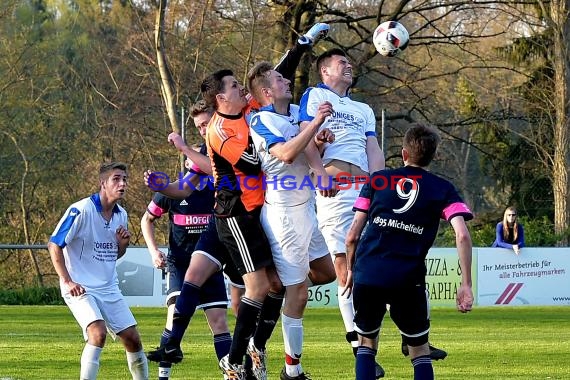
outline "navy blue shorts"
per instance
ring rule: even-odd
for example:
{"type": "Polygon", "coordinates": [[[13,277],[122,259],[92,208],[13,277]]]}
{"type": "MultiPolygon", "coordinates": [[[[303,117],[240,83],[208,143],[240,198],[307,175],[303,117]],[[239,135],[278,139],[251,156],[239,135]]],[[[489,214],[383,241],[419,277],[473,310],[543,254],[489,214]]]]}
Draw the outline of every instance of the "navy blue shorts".
{"type": "Polygon", "coordinates": [[[386,304],[390,304],[390,316],[400,331],[405,342],[412,346],[419,346],[428,342],[430,325],[429,318],[429,306],[428,295],[424,284],[402,288],[386,288],[355,283],[353,287],[353,303],[355,311],[354,321],[356,326],[355,330],[361,335],[371,339],[376,338],[380,329],[382,321],[386,312],[386,304]]]}
{"type": "MultiPolygon", "coordinates": [[[[208,278],[201,288],[199,304],[197,307],[205,310],[211,308],[227,308],[228,302],[225,280],[222,271],[218,271],[208,278]]],[[[167,275],[167,293],[166,304],[169,305],[175,302],[175,297],[180,294],[187,268],[177,267],[173,268],[169,267],[167,275]]]]}

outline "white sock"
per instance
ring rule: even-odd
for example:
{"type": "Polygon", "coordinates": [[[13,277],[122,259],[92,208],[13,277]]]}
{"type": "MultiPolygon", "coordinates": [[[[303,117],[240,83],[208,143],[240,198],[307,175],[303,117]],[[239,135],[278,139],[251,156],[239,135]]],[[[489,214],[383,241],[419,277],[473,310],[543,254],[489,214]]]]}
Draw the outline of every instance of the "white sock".
{"type": "Polygon", "coordinates": [[[99,367],[99,360],[102,348],[86,343],[82,352],[81,359],[80,380],[94,380],[97,378],[99,367]]]}
{"type": "Polygon", "coordinates": [[[126,355],[129,369],[132,375],[133,380],[148,380],[149,376],[148,365],[147,359],[145,355],[143,350],[136,352],[127,352],[126,350],[126,355]]]}
{"type": "MultiPolygon", "coordinates": [[[[354,331],[354,311],[353,306],[352,293],[348,297],[345,295],[341,295],[345,288],[338,286],[338,301],[339,307],[341,314],[345,327],[346,332],[354,331]]],[[[352,347],[358,347],[358,342],[352,342],[352,347]]]]}
{"type": "MultiPolygon", "coordinates": [[[[285,349],[285,353],[294,359],[300,359],[302,353],[303,339],[303,325],[302,323],[303,319],[291,318],[282,313],[282,325],[283,337],[285,349]]],[[[303,372],[301,363],[292,365],[286,363],[285,366],[286,372],[288,376],[295,377],[299,375],[303,372]]]]}

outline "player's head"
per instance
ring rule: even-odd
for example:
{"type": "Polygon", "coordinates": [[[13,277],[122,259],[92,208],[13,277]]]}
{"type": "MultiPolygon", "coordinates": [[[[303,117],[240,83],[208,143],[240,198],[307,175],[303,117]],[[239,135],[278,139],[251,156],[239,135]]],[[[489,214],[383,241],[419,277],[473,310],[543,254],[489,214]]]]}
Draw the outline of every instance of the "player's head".
{"type": "Polygon", "coordinates": [[[213,107],[209,106],[203,99],[193,104],[190,110],[190,116],[192,117],[193,121],[201,136],[203,137],[206,135],[206,131],[208,123],[212,116],[214,112],[213,107]]]}
{"type": "Polygon", "coordinates": [[[409,127],[404,136],[403,143],[402,156],[406,165],[410,165],[422,167],[427,167],[434,158],[440,139],[439,135],[435,129],[429,126],[418,123],[414,123],[409,127]]]}
{"type": "Polygon", "coordinates": [[[107,163],[103,163],[100,167],[99,171],[100,191],[106,193],[107,198],[113,201],[122,198],[124,195],[127,184],[127,168],[126,164],[118,162],[111,162],[107,163]]]}
{"type": "Polygon", "coordinates": [[[224,69],[215,72],[203,80],[201,87],[202,96],[206,103],[217,110],[221,108],[225,110],[230,109],[233,113],[236,108],[239,111],[246,106],[247,102],[245,98],[246,93],[244,87],[237,82],[232,71],[228,69],[224,69]]]}
{"type": "Polygon", "coordinates": [[[330,86],[334,86],[341,83],[349,87],[352,83],[352,65],[348,59],[345,52],[338,48],[333,48],[321,54],[317,59],[316,66],[317,64],[317,70],[322,82],[330,86]]]}
{"type": "Polygon", "coordinates": [[[290,90],[290,81],[277,72],[269,62],[259,62],[248,72],[248,87],[249,91],[256,101],[263,106],[282,100],[290,101],[293,98],[290,90]]]}

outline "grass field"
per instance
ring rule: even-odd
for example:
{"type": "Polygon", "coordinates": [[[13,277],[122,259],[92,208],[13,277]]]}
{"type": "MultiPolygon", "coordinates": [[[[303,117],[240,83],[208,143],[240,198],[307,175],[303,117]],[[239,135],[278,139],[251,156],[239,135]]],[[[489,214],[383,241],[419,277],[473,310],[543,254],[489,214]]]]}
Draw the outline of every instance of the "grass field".
{"type": "MultiPolygon", "coordinates": [[[[570,307],[514,307],[510,308],[479,308],[465,316],[451,309],[435,308],[432,312],[432,325],[431,342],[448,351],[449,356],[443,361],[433,363],[437,379],[570,379],[570,307]]],[[[75,321],[65,306],[0,306],[0,380],[49,379],[78,379],[79,359],[83,345],[82,336],[75,321]]],[[[337,309],[308,309],[305,320],[305,348],[302,363],[314,380],[327,379],[354,379],[353,371],[354,361],[349,346],[345,343],[342,323],[337,309]]],[[[216,364],[211,337],[202,312],[198,312],[187,333],[183,346],[185,360],[174,367],[172,380],[222,379],[216,364]]],[[[384,324],[378,359],[386,369],[386,379],[409,379],[413,378],[410,362],[401,355],[399,348],[400,340],[396,328],[388,317],[384,324]]],[[[147,350],[156,346],[163,327],[165,308],[133,308],[147,350]]],[[[102,355],[99,379],[117,380],[130,379],[121,345],[109,340],[102,355]]],[[[268,345],[269,361],[269,380],[276,379],[283,364],[283,350],[280,324],[268,345]]],[[[150,362],[151,379],[156,379],[157,365],[150,362]]]]}

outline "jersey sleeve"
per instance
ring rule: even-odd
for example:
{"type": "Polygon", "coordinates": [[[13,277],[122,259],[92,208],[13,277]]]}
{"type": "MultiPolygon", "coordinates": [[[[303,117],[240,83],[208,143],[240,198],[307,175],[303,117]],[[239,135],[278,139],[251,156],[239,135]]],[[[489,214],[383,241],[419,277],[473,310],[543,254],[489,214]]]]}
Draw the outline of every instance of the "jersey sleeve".
{"type": "Polygon", "coordinates": [[[303,54],[311,49],[311,44],[300,44],[296,42],[293,48],[287,51],[281,58],[277,64],[274,68],[276,71],[280,73],[283,77],[293,81],[295,72],[299,64],[303,54]]]}
{"type": "Polygon", "coordinates": [[[156,193],[151,201],[147,207],[147,210],[149,213],[157,218],[159,218],[170,210],[170,202],[169,198],[160,193],[156,193]]]}
{"type": "Polygon", "coordinates": [[[211,148],[217,153],[233,165],[235,165],[239,160],[243,152],[246,150],[247,146],[239,141],[236,137],[235,133],[232,129],[217,125],[212,126],[215,130],[210,137],[209,142],[211,148]]]}
{"type": "Polygon", "coordinates": [[[309,87],[304,93],[300,101],[299,108],[300,106],[299,115],[299,122],[309,122],[313,120],[316,114],[320,100],[314,87],[309,87]]]}
{"type": "Polygon", "coordinates": [[[286,141],[281,132],[272,126],[270,122],[270,116],[265,112],[260,112],[253,116],[251,123],[251,127],[257,136],[252,135],[257,151],[261,152],[263,151],[267,151],[276,143],[286,142],[286,141]]]}
{"type": "Polygon", "coordinates": [[[370,207],[372,194],[372,188],[368,182],[363,187],[353,206],[353,210],[354,212],[358,211],[363,212],[368,214],[368,211],[370,207]]]}
{"type": "Polygon", "coordinates": [[[63,248],[74,239],[80,229],[85,217],[84,211],[72,205],[66,211],[64,215],[59,222],[51,236],[49,241],[63,248]]]}
{"type": "Polygon", "coordinates": [[[454,186],[450,184],[450,188],[447,195],[446,204],[442,212],[441,218],[447,221],[451,221],[451,219],[457,216],[462,216],[467,221],[473,219],[473,214],[471,211],[461,198],[454,186]]]}

